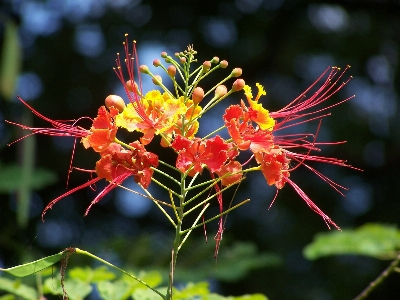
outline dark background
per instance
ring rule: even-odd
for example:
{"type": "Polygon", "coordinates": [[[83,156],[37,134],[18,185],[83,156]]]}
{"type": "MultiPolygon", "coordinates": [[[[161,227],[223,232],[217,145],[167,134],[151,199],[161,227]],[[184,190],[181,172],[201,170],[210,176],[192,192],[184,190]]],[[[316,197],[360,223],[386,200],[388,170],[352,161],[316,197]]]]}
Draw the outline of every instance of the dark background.
{"type": "MultiPolygon", "coordinates": [[[[0,35],[4,41],[5,23],[10,22],[17,25],[23,56],[21,71],[13,97],[2,95],[0,102],[0,119],[20,121],[26,109],[14,99],[18,93],[41,113],[55,120],[94,116],[108,94],[122,94],[121,86],[112,69],[117,52],[121,52],[125,32],[137,41],[140,62],[150,65],[162,50],[172,54],[193,43],[200,62],[216,56],[229,61],[229,67],[243,68],[243,79],[253,87],[257,81],[265,86],[268,95],[263,99],[264,106],[273,111],[290,102],[315,80],[328,66],[351,67],[347,74],[355,77],[335,98],[336,102],[356,93],[356,98],[334,109],[331,117],[324,119],[320,140],[349,141],[343,145],[324,147],[324,155],[345,159],[364,172],[332,166],[314,165],[324,174],[350,189],[344,198],[304,167],[293,173],[292,178],[324,212],[343,228],[353,228],[368,222],[399,224],[399,186],[400,146],[398,94],[399,88],[400,2],[379,0],[341,1],[263,0],[213,1],[169,1],[90,0],[4,1],[0,5],[2,25],[0,35]]],[[[68,246],[83,248],[120,265],[129,264],[139,267],[167,268],[173,231],[156,207],[137,197],[127,203],[125,194],[113,192],[92,209],[87,217],[83,217],[84,211],[96,194],[88,189],[72,195],[58,203],[46,216],[46,223],[41,222],[40,213],[48,202],[64,192],[73,139],[36,136],[35,166],[53,170],[59,178],[56,182],[32,193],[29,223],[24,227],[16,225],[16,193],[0,193],[0,266],[16,266],[25,255],[37,256],[55,253],[68,246]]],[[[250,197],[252,201],[229,215],[220,252],[228,251],[235,241],[253,242],[260,254],[266,252],[279,255],[282,263],[277,266],[254,269],[238,281],[212,281],[215,291],[225,295],[235,295],[262,292],[272,299],[348,299],[354,297],[390,263],[369,258],[351,256],[326,258],[311,262],[302,257],[302,249],[311,241],[316,233],[328,230],[319,216],[313,213],[290,187],[284,187],[270,211],[269,206],[276,189],[267,186],[261,174],[250,174],[235,199],[235,203],[250,197]]],[[[3,122],[0,126],[0,160],[3,165],[21,161],[21,143],[5,146],[23,134],[14,127],[3,122]]],[[[400,299],[399,277],[393,274],[369,299],[400,299]]],[[[88,156],[78,145],[74,160],[74,166],[91,169],[97,158],[88,156]]],[[[87,180],[87,174],[73,172],[69,187],[78,186],[87,180]]],[[[190,268],[190,249],[183,247],[181,260],[176,267],[190,268]]],[[[209,243],[207,255],[201,259],[206,263],[213,262],[213,243],[209,243]]],[[[205,123],[218,124],[225,105],[205,123]]],[[[219,266],[214,262],[204,280],[214,278],[219,266]]],[[[212,223],[207,230],[211,242],[218,225],[212,223]]],[[[38,127],[47,125],[41,119],[33,118],[33,124],[38,127]]],[[[214,83],[228,74],[221,71],[215,75],[214,83]]],[[[200,228],[191,240],[204,239],[200,228]]],[[[172,152],[163,154],[163,160],[174,159],[172,152]]],[[[315,130],[318,124],[312,124],[306,129],[315,130]]],[[[209,132],[204,124],[201,134],[209,132]]],[[[160,198],[166,196],[154,190],[160,198]]],[[[97,185],[98,192],[105,183],[97,185]]]]}

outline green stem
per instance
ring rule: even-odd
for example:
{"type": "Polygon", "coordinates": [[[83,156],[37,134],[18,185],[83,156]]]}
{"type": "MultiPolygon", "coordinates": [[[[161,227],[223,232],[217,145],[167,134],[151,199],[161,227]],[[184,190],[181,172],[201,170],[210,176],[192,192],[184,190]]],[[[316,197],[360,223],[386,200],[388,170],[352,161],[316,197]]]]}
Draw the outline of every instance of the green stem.
{"type": "MultiPolygon", "coordinates": [[[[219,190],[219,191],[208,197],[204,200],[199,203],[184,213],[185,217],[187,215],[199,207],[203,205],[223,192],[229,188],[231,188],[233,185],[238,183],[242,181],[244,179],[242,178],[233,184],[225,187],[219,190]]],[[[198,194],[187,201],[186,200],[185,205],[192,201],[198,197],[198,194]]],[[[208,189],[206,189],[201,192],[202,193],[208,189]]],[[[213,187],[213,186],[214,185],[210,186],[213,187]]]]}
{"type": "Polygon", "coordinates": [[[224,212],[217,215],[199,224],[195,225],[195,226],[182,231],[181,234],[184,234],[197,228],[203,226],[203,225],[221,217],[222,216],[237,208],[246,203],[250,201],[250,199],[246,199],[238,204],[224,211],[224,212]]]}
{"type": "Polygon", "coordinates": [[[180,249],[192,231],[195,227],[201,217],[204,213],[207,208],[209,207],[210,203],[207,203],[199,214],[191,227],[186,233],[186,234],[182,240],[182,241],[178,249],[180,250],[180,249]]]}
{"type": "Polygon", "coordinates": [[[399,254],[396,259],[392,261],[388,268],[386,269],[373,281],[356,297],[355,296],[354,300],[359,300],[366,299],[374,289],[382,283],[389,275],[395,271],[400,262],[400,254],[399,254]]]}
{"type": "Polygon", "coordinates": [[[180,182],[168,174],[156,168],[152,167],[151,168],[152,170],[156,172],[161,174],[167,178],[168,178],[173,181],[177,184],[180,185],[180,182]]]}
{"type": "Polygon", "coordinates": [[[227,127],[224,125],[208,134],[201,139],[204,140],[208,138],[218,132],[224,129],[225,128],[227,127]]]}
{"type": "Polygon", "coordinates": [[[180,246],[180,242],[182,233],[181,231],[184,214],[183,211],[184,207],[183,205],[185,197],[187,192],[185,188],[185,178],[186,178],[185,174],[181,173],[181,194],[179,197],[180,204],[179,207],[176,207],[176,213],[178,214],[177,219],[177,223],[175,229],[175,235],[171,257],[170,269],[169,280],[166,298],[164,298],[168,300],[172,300],[172,290],[174,277],[174,273],[178,254],[180,246]]]}

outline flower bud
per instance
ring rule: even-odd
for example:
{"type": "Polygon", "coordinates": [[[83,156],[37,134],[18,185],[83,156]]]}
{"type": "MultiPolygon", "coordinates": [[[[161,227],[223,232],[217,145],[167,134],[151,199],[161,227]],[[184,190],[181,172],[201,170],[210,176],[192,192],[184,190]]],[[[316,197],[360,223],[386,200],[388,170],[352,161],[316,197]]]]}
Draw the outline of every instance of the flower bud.
{"type": "Polygon", "coordinates": [[[174,65],[170,65],[167,69],[167,72],[170,77],[175,77],[176,71],[176,67],[174,65]]]}
{"type": "Polygon", "coordinates": [[[211,66],[211,62],[209,61],[205,61],[203,64],[203,71],[206,72],[210,70],[211,66]]]}
{"type": "Polygon", "coordinates": [[[177,52],[173,55],[175,55],[175,57],[179,58],[180,57],[179,52],[177,52]]]}
{"type": "Polygon", "coordinates": [[[161,66],[161,63],[159,59],[155,59],[153,60],[153,64],[156,68],[157,67],[161,66]]]}
{"type": "Polygon", "coordinates": [[[133,82],[133,85],[131,80],[126,81],[126,85],[125,83],[127,89],[131,92],[136,93],[138,94],[139,92],[138,86],[136,82],[133,82]]]}
{"type": "Polygon", "coordinates": [[[140,72],[145,74],[149,74],[150,71],[149,70],[148,66],[144,65],[141,65],[139,68],[139,70],[140,72]]]}
{"type": "Polygon", "coordinates": [[[233,83],[232,88],[234,92],[239,91],[243,89],[245,85],[245,81],[242,79],[238,79],[233,83]]]}
{"type": "Polygon", "coordinates": [[[220,67],[222,68],[226,68],[228,66],[228,62],[225,60],[224,60],[220,62],[220,67]]]}
{"type": "Polygon", "coordinates": [[[162,83],[162,79],[160,75],[155,75],[152,80],[152,82],[156,85],[161,85],[162,83]]]}
{"type": "Polygon", "coordinates": [[[196,87],[193,91],[192,95],[192,99],[193,101],[196,105],[201,102],[204,97],[204,90],[200,87],[196,87]]]}
{"type": "Polygon", "coordinates": [[[123,99],[119,96],[115,95],[108,95],[105,100],[105,104],[107,108],[113,107],[117,109],[118,109],[119,112],[122,112],[125,108],[125,103],[123,99]]]}
{"type": "Polygon", "coordinates": [[[169,55],[166,54],[168,53],[164,51],[164,52],[161,53],[161,57],[164,58],[165,58],[169,55]]]}
{"type": "Polygon", "coordinates": [[[215,90],[215,95],[217,98],[221,98],[223,96],[227,94],[227,89],[225,85],[219,85],[215,90]]]}
{"type": "Polygon", "coordinates": [[[220,63],[219,62],[219,58],[215,56],[214,58],[213,56],[213,60],[212,58],[211,63],[216,64],[220,63]]]}
{"type": "Polygon", "coordinates": [[[186,58],[185,57],[181,57],[180,60],[181,63],[184,64],[186,63],[186,58]]]}
{"type": "Polygon", "coordinates": [[[240,68],[234,68],[231,73],[231,76],[234,77],[238,77],[242,75],[242,69],[240,68]]]}

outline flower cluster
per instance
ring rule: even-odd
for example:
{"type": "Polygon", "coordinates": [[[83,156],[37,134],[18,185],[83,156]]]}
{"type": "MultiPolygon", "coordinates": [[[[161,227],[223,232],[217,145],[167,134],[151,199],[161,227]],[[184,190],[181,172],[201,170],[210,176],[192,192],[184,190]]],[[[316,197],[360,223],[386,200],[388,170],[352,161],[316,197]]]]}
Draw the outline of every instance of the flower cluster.
{"type": "MultiPolygon", "coordinates": [[[[180,220],[184,215],[177,213],[172,196],[180,198],[180,207],[199,198],[195,197],[185,201],[186,190],[194,188],[193,183],[197,176],[205,170],[210,174],[211,180],[206,182],[209,187],[201,191],[199,195],[208,190],[215,189],[215,198],[219,200],[222,218],[223,213],[222,192],[227,188],[243,180],[246,172],[261,171],[268,185],[276,187],[277,192],[287,184],[291,185],[309,207],[321,216],[327,224],[339,228],[327,215],[322,212],[290,177],[290,173],[302,165],[309,169],[339,192],[343,188],[306,163],[312,161],[327,163],[350,167],[343,160],[310,154],[319,150],[319,145],[328,143],[317,142],[318,127],[315,133],[280,134],[281,130],[315,120],[320,120],[329,115],[328,110],[352,98],[348,98],[336,103],[326,104],[328,100],[350,80],[341,81],[348,67],[343,71],[335,67],[329,68],[302,94],[280,110],[271,112],[264,108],[261,99],[266,93],[262,85],[256,84],[258,92],[254,95],[251,88],[241,78],[235,79],[230,90],[223,84],[233,78],[240,77],[243,71],[239,68],[234,68],[230,74],[207,92],[199,85],[201,80],[216,70],[227,68],[228,62],[215,57],[192,70],[197,52],[190,45],[186,51],[176,53],[173,57],[164,52],[160,54],[167,67],[158,59],[153,60],[153,65],[163,70],[173,82],[173,91],[169,90],[163,83],[161,77],[152,73],[146,65],[139,66],[135,41],[132,54],[127,39],[124,43],[125,56],[122,60],[118,53],[114,70],[125,89],[128,105],[120,96],[111,95],[106,98],[105,105],[100,107],[90,129],[81,128],[75,121],[71,125],[66,122],[54,121],[40,114],[20,98],[18,99],[35,114],[51,124],[53,128],[31,128],[18,123],[8,122],[36,133],[79,138],[86,149],[91,148],[101,156],[92,172],[98,176],[53,200],[45,209],[43,214],[62,198],[80,189],[91,185],[101,179],[107,180],[109,184],[92,202],[86,212],[106,194],[130,177],[144,189],[153,181],[168,190],[176,216],[180,220]],[[204,137],[197,136],[200,117],[233,93],[244,90],[243,100],[237,104],[227,107],[222,118],[223,127],[204,137]],[[180,182],[157,168],[159,163],[168,164],[159,160],[157,154],[147,151],[145,146],[151,143],[156,135],[161,136],[161,146],[176,152],[176,166],[168,166],[172,172],[178,172],[181,178],[180,182]],[[160,88],[143,93],[140,74],[136,82],[135,71],[152,77],[153,83],[160,88]],[[170,187],[165,186],[153,176],[155,171],[179,184],[184,192],[180,194],[170,187]],[[140,139],[126,143],[117,139],[116,134],[119,129],[142,134],[140,139]],[[248,153],[249,159],[243,163],[238,160],[239,153],[248,153]],[[219,130],[226,129],[230,137],[225,139],[218,135],[219,130]],[[312,88],[317,89],[310,98],[306,95],[312,88]],[[252,160],[257,167],[247,167],[252,160]],[[204,100],[211,93],[215,95],[208,100],[204,100]],[[321,86],[316,86],[325,77],[321,86]],[[184,184],[189,177],[190,183],[184,184]]],[[[199,201],[195,208],[205,205],[213,197],[209,196],[206,201],[199,201]]],[[[223,231],[221,218],[220,224],[219,240],[223,231]]]]}

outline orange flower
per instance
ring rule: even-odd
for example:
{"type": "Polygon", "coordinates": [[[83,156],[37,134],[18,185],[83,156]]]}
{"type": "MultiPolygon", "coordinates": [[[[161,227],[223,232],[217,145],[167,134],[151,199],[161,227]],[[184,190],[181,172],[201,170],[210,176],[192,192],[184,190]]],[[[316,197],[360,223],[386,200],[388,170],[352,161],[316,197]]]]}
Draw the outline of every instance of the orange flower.
{"type": "MultiPolygon", "coordinates": [[[[327,225],[331,224],[339,229],[337,225],[313,203],[311,199],[289,178],[290,172],[302,165],[312,171],[337,191],[342,194],[341,190],[345,189],[322,174],[307,164],[306,161],[316,161],[354,168],[346,164],[344,160],[322,156],[310,155],[310,151],[319,151],[318,146],[324,144],[338,144],[342,142],[329,143],[316,142],[319,125],[316,134],[303,133],[284,135],[277,134],[280,130],[329,116],[329,113],[321,113],[354,97],[350,97],[342,101],[312,110],[316,106],[323,103],[340,90],[348,81],[338,84],[348,67],[340,74],[338,68],[331,68],[326,80],[311,97],[307,98],[306,93],[319,82],[319,81],[329,70],[328,68],[306,91],[282,109],[276,112],[267,112],[258,101],[261,96],[266,94],[262,86],[257,83],[258,93],[254,100],[251,92],[251,88],[247,86],[243,87],[249,106],[247,108],[242,101],[241,106],[235,105],[228,107],[223,117],[227,129],[238,149],[243,150],[250,149],[266,180],[269,185],[275,185],[278,191],[284,187],[286,183],[290,184],[311,209],[322,216],[327,225]],[[297,153],[292,150],[298,148],[303,149],[307,153],[297,153]],[[298,164],[291,168],[289,166],[292,161],[298,164]]],[[[276,195],[271,204],[275,201],[276,195]]]]}
{"type": "Polygon", "coordinates": [[[217,136],[216,137],[204,140],[197,138],[190,140],[178,134],[170,146],[179,153],[178,154],[176,165],[179,170],[184,173],[190,169],[189,175],[193,176],[197,173],[201,173],[204,166],[205,167],[209,168],[211,172],[218,172],[231,154],[229,151],[229,144],[224,141],[221,137],[217,136]]]}
{"type": "Polygon", "coordinates": [[[115,107],[109,107],[110,113],[105,106],[101,106],[98,111],[98,116],[93,120],[93,124],[90,130],[90,134],[82,139],[81,141],[86,149],[92,147],[96,152],[100,152],[105,150],[111,142],[113,142],[116,136],[117,128],[114,122],[114,118],[119,112],[115,107]]]}
{"type": "Polygon", "coordinates": [[[91,203],[85,212],[85,216],[87,215],[91,207],[102,199],[108,193],[119,185],[123,183],[127,178],[132,176],[134,180],[145,188],[149,186],[153,172],[152,167],[158,167],[158,158],[156,154],[146,151],[143,145],[138,142],[135,142],[130,144],[131,149],[127,150],[117,143],[111,143],[104,151],[100,152],[101,158],[96,164],[96,169],[89,172],[95,173],[99,176],[67,192],[53,200],[46,206],[42,213],[42,219],[47,211],[53,207],[58,201],[75,192],[86,187],[94,185],[98,181],[105,178],[109,183],[95,198],[91,203]]]}

